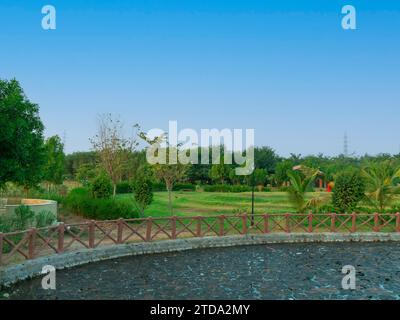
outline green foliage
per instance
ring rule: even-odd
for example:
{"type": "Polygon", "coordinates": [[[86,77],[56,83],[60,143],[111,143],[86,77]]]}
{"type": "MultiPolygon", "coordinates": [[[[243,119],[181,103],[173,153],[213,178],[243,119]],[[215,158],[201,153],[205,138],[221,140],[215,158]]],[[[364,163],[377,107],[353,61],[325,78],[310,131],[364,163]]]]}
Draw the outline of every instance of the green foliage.
{"type": "Polygon", "coordinates": [[[23,230],[27,228],[29,226],[33,226],[34,224],[35,215],[33,211],[27,206],[22,205],[16,209],[15,212],[15,218],[13,219],[14,223],[13,228],[15,230],[23,230]]]}
{"type": "Polygon", "coordinates": [[[122,182],[117,183],[116,189],[116,193],[118,194],[122,194],[131,193],[133,190],[130,182],[126,181],[122,181],[122,182]]]}
{"type": "Polygon", "coordinates": [[[67,196],[65,203],[68,208],[75,213],[89,219],[106,220],[112,220],[122,218],[136,218],[138,215],[135,209],[133,201],[129,199],[109,198],[111,199],[99,198],[92,198],[90,191],[85,188],[74,188],[67,196]]]}
{"type": "Polygon", "coordinates": [[[366,195],[370,201],[370,203],[382,212],[387,207],[393,203],[396,195],[400,194],[400,188],[399,184],[400,176],[400,169],[397,165],[396,167],[391,161],[387,160],[382,162],[372,162],[367,164],[362,170],[362,174],[366,182],[366,195]]]}
{"type": "Polygon", "coordinates": [[[87,186],[90,184],[90,180],[91,181],[96,177],[97,171],[98,171],[96,167],[90,164],[84,164],[80,166],[79,167],[76,172],[76,178],[82,185],[87,186]]]}
{"type": "Polygon", "coordinates": [[[56,218],[52,212],[48,211],[42,211],[35,215],[35,219],[36,221],[35,226],[38,228],[40,228],[52,225],[55,221],[56,223],[56,218]]]}
{"type": "Polygon", "coordinates": [[[306,195],[309,190],[311,185],[319,174],[319,170],[303,167],[301,171],[295,170],[290,170],[287,174],[290,180],[290,185],[288,188],[288,198],[290,202],[296,209],[298,213],[303,213],[307,210],[311,208],[316,208],[322,205],[327,201],[326,197],[322,196],[317,196],[307,200],[306,195]]]}
{"type": "Polygon", "coordinates": [[[53,136],[49,138],[45,141],[46,162],[44,168],[44,180],[50,183],[58,185],[62,183],[63,181],[65,169],[65,161],[64,146],[61,140],[58,136],[53,136]]]}
{"type": "Polygon", "coordinates": [[[203,190],[206,192],[230,192],[234,193],[247,192],[251,191],[251,187],[250,187],[246,185],[233,185],[221,184],[219,185],[207,185],[203,187],[203,190]]]}
{"type": "Polygon", "coordinates": [[[254,181],[255,185],[262,185],[262,186],[266,184],[267,180],[267,174],[268,174],[266,169],[262,169],[256,168],[258,169],[255,169],[253,174],[254,176],[254,181]]]}
{"type": "Polygon", "coordinates": [[[132,186],[135,201],[137,205],[142,217],[144,214],[144,210],[152,203],[153,199],[153,194],[152,190],[151,183],[149,180],[144,177],[138,177],[134,182],[132,186]]]}
{"type": "Polygon", "coordinates": [[[34,186],[40,182],[43,174],[43,167],[45,160],[44,156],[43,137],[43,130],[44,128],[39,116],[39,109],[37,105],[29,101],[25,95],[18,81],[14,80],[0,80],[0,167],[0,188],[7,181],[15,182],[28,188],[34,186]]]}
{"type": "Polygon", "coordinates": [[[113,193],[113,187],[111,179],[109,178],[107,174],[102,172],[92,181],[91,185],[91,189],[92,193],[95,198],[110,198],[113,193]]]}
{"type": "Polygon", "coordinates": [[[342,173],[338,175],[335,181],[335,186],[334,191],[332,197],[332,201],[335,209],[339,212],[351,212],[355,210],[357,206],[360,201],[364,196],[365,188],[365,184],[362,178],[358,172],[354,171],[348,171],[342,173]]]}
{"type": "Polygon", "coordinates": [[[15,215],[11,216],[0,216],[0,232],[4,233],[18,231],[26,230],[30,228],[35,227],[39,228],[48,226],[54,223],[57,220],[51,212],[42,211],[35,215],[35,213],[27,206],[22,205],[15,210],[15,215]]]}

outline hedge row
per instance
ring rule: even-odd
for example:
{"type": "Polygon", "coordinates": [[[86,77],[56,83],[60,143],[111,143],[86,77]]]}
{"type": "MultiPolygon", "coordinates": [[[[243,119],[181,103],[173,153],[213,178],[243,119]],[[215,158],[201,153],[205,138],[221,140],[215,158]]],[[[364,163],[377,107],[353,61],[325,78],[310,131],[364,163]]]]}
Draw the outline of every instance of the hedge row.
{"type": "Polygon", "coordinates": [[[132,200],[128,199],[122,199],[118,198],[114,199],[105,199],[93,198],[89,190],[82,188],[75,188],[69,193],[65,200],[65,206],[80,215],[88,219],[105,220],[111,220],[121,218],[138,218],[138,213],[132,200]]]}

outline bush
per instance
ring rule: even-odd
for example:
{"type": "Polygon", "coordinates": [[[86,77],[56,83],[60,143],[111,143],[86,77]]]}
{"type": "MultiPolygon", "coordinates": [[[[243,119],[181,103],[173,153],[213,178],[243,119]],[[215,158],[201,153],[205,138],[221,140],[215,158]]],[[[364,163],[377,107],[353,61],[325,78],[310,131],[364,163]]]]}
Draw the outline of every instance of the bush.
{"type": "Polygon", "coordinates": [[[144,178],[139,178],[134,182],[132,187],[134,192],[134,198],[142,216],[143,216],[145,208],[150,205],[153,199],[153,194],[152,189],[151,182],[144,178]]]}
{"type": "Polygon", "coordinates": [[[133,199],[122,199],[118,198],[114,199],[106,198],[93,198],[88,190],[84,188],[74,188],[69,194],[66,199],[66,205],[69,209],[82,216],[89,219],[104,220],[112,220],[122,218],[134,218],[139,216],[135,208],[133,199]]]}
{"type": "Polygon", "coordinates": [[[48,226],[54,223],[56,219],[52,213],[50,212],[43,211],[35,215],[35,213],[27,206],[22,205],[15,210],[15,216],[0,216],[0,232],[4,233],[18,231],[27,230],[28,228],[35,227],[39,228],[48,226]]]}
{"type": "Polygon", "coordinates": [[[56,222],[56,219],[52,212],[48,211],[40,211],[35,217],[35,224],[36,228],[40,228],[45,227],[51,225],[55,222],[56,222]]]}
{"type": "Polygon", "coordinates": [[[105,173],[102,173],[94,179],[91,184],[91,190],[95,198],[110,198],[113,192],[113,188],[111,180],[105,173]]]}
{"type": "MultiPolygon", "coordinates": [[[[196,191],[196,185],[188,183],[175,183],[173,187],[173,191],[177,191],[186,190],[196,191]]],[[[166,191],[166,187],[165,183],[159,182],[153,182],[152,185],[152,190],[155,192],[166,191]]]]}
{"type": "Polygon", "coordinates": [[[121,194],[132,193],[133,192],[131,184],[128,181],[124,181],[119,183],[116,185],[116,192],[117,194],[121,194]]]}
{"type": "Polygon", "coordinates": [[[234,193],[247,192],[251,191],[253,189],[251,187],[244,185],[207,185],[205,186],[204,187],[204,191],[207,192],[230,192],[234,193]]]}
{"type": "Polygon", "coordinates": [[[362,178],[358,172],[342,172],[336,179],[332,197],[332,202],[336,210],[340,212],[351,212],[355,210],[359,202],[364,196],[365,188],[365,184],[362,178]]]}

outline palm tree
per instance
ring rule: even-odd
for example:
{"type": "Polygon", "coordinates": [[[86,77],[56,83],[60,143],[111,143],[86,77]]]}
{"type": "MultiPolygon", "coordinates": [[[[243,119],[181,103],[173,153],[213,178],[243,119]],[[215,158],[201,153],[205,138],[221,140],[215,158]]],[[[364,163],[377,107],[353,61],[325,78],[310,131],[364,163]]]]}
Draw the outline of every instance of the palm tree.
{"type": "Polygon", "coordinates": [[[393,166],[389,160],[377,163],[370,163],[362,170],[362,174],[366,181],[366,196],[374,206],[382,212],[388,206],[392,203],[396,195],[400,193],[400,186],[398,183],[400,176],[400,168],[393,166]]]}
{"type": "Polygon", "coordinates": [[[304,213],[308,208],[317,206],[319,204],[326,201],[325,197],[314,197],[308,201],[306,198],[306,194],[309,188],[316,178],[320,173],[319,169],[314,169],[303,167],[299,170],[290,170],[287,174],[290,180],[290,185],[288,188],[288,194],[289,200],[296,209],[298,213],[304,213]]]}

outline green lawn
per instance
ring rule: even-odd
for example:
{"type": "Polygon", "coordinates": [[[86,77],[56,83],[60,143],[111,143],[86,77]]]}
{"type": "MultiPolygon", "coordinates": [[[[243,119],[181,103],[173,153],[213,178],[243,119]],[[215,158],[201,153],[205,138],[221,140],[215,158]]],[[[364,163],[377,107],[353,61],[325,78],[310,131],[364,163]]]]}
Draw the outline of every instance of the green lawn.
{"type": "MultiPolygon", "coordinates": [[[[192,192],[177,191],[173,193],[173,197],[174,215],[181,216],[191,216],[221,214],[235,214],[247,211],[251,212],[251,192],[240,193],[192,192]]],[[[293,207],[289,204],[286,192],[255,192],[255,213],[278,213],[295,212],[293,207]]],[[[155,192],[154,199],[150,207],[146,210],[145,215],[154,217],[161,216],[171,216],[168,207],[168,192],[155,192]]],[[[130,193],[118,196],[121,197],[131,197],[130,193]]],[[[310,197],[316,194],[310,193],[310,197]]]]}

